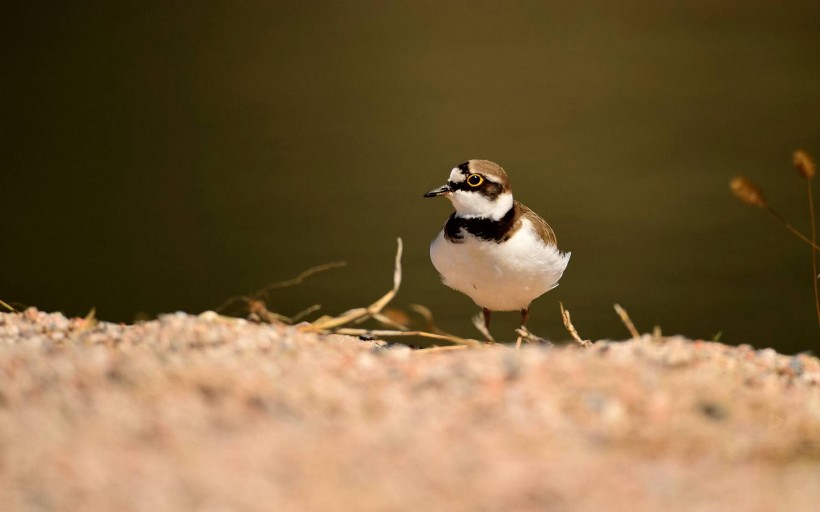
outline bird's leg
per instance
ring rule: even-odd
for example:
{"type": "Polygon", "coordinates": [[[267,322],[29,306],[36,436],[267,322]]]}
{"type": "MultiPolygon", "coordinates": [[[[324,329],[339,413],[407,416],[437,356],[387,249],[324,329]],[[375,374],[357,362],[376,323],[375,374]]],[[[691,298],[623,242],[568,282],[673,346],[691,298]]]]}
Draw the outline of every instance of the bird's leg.
{"type": "Polygon", "coordinates": [[[532,333],[525,327],[529,316],[529,308],[521,309],[521,327],[517,329],[518,337],[516,341],[516,348],[519,349],[522,341],[526,340],[527,342],[536,343],[543,345],[550,346],[553,344],[548,340],[532,333]]]}
{"type": "Polygon", "coordinates": [[[490,334],[490,310],[486,308],[481,308],[481,315],[484,319],[483,326],[481,320],[477,315],[473,320],[473,322],[478,330],[483,334],[488,343],[495,343],[495,341],[492,334],[490,334]]]}
{"type": "Polygon", "coordinates": [[[529,338],[530,334],[526,327],[526,323],[528,319],[529,313],[529,307],[520,310],[521,318],[521,327],[517,330],[518,336],[516,340],[516,349],[519,350],[523,339],[529,338]]]}

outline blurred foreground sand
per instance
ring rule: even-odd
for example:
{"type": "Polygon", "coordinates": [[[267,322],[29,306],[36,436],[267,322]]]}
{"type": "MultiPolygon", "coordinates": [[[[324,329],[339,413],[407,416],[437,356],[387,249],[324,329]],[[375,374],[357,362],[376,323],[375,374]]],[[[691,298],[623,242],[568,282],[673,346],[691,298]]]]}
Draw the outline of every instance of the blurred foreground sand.
{"type": "Polygon", "coordinates": [[[91,326],[81,320],[29,310],[20,314],[0,314],[0,506],[2,511],[225,511],[548,510],[557,511],[744,510],[753,511],[820,510],[820,362],[814,357],[675,338],[596,343],[592,348],[527,346],[520,353],[503,347],[439,352],[413,351],[405,347],[386,347],[348,337],[307,335],[285,325],[262,325],[206,314],[197,317],[178,314],[131,326],[102,323],[91,326]]]}

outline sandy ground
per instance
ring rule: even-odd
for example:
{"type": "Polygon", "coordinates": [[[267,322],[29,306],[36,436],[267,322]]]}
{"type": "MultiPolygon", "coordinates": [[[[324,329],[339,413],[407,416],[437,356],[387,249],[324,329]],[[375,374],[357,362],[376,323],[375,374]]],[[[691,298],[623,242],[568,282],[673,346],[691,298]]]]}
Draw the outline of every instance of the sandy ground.
{"type": "Polygon", "coordinates": [[[481,511],[515,510],[588,511],[805,511],[820,510],[820,362],[814,357],[675,338],[596,343],[592,348],[527,346],[519,352],[503,347],[439,352],[417,351],[339,336],[307,335],[285,325],[260,325],[207,313],[198,317],[179,314],[132,326],[97,323],[29,310],[20,314],[0,314],[0,505],[2,511],[353,511],[428,510],[481,511]]]}

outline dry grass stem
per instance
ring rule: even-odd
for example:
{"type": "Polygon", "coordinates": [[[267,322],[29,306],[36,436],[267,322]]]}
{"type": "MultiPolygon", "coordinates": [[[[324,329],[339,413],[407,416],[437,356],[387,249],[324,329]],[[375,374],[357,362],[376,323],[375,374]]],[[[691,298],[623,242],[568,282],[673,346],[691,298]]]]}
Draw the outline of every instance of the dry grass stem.
{"type": "MultiPolygon", "coordinates": [[[[394,264],[393,285],[389,291],[369,306],[351,309],[337,316],[325,315],[311,322],[306,322],[297,326],[299,331],[329,334],[376,337],[418,337],[446,341],[457,346],[484,346],[483,342],[450,334],[438,328],[429,309],[420,305],[414,304],[409,307],[423,318],[429,331],[408,329],[409,319],[404,311],[384,308],[396,297],[402,281],[402,268],[401,261],[403,250],[402,239],[398,238],[394,264]],[[353,327],[371,319],[390,329],[370,329],[353,327]]],[[[341,266],[345,263],[330,263],[308,269],[292,279],[271,284],[252,296],[239,296],[228,300],[219,310],[238,300],[242,301],[250,314],[267,323],[279,322],[293,324],[320,308],[318,304],[309,307],[290,318],[268,310],[266,303],[260,297],[272,289],[299,284],[307,277],[317,272],[341,266]]],[[[473,319],[474,324],[487,340],[494,343],[494,339],[484,326],[483,319],[480,315],[473,319]]],[[[530,341],[546,341],[528,332],[522,337],[530,341]]],[[[519,331],[518,347],[523,340],[519,331]]]]}
{"type": "Polygon", "coordinates": [[[352,309],[336,317],[326,316],[300,328],[300,330],[310,332],[330,332],[347,335],[381,337],[404,337],[411,336],[448,341],[453,344],[459,345],[482,346],[482,342],[475,340],[462,338],[457,336],[414,330],[410,330],[381,312],[398,293],[402,280],[402,272],[401,259],[403,251],[403,245],[400,237],[397,241],[397,250],[394,263],[393,285],[392,289],[368,307],[352,309]],[[350,324],[357,324],[370,318],[395,329],[362,329],[343,326],[350,324]]]}
{"type": "Polygon", "coordinates": [[[812,279],[818,325],[820,325],[820,290],[818,290],[818,285],[816,231],[815,217],[813,203],[813,198],[812,179],[815,174],[815,166],[813,161],[806,151],[798,150],[794,152],[793,163],[799,174],[805,178],[806,182],[812,240],[812,279]]]}
{"type": "Polygon", "coordinates": [[[816,249],[820,249],[816,243],[811,240],[790,223],[767,203],[759,187],[753,181],[741,176],[737,176],[730,181],[730,189],[737,198],[748,205],[764,208],[796,236],[808,244],[816,249]]]}
{"type": "Polygon", "coordinates": [[[630,318],[626,310],[618,304],[614,304],[614,308],[616,312],[634,339],[640,338],[640,335],[630,318]]]}
{"type": "Polygon", "coordinates": [[[529,333],[525,326],[521,326],[520,328],[516,330],[517,336],[515,344],[515,349],[520,350],[523,340],[528,337],[529,333]]]}
{"type": "Polygon", "coordinates": [[[264,322],[269,323],[279,322],[284,323],[291,323],[291,319],[289,317],[272,312],[268,310],[266,303],[262,300],[245,297],[247,308],[252,317],[254,315],[264,322]]]}
{"type": "Polygon", "coordinates": [[[766,208],[769,212],[783,224],[785,228],[786,228],[796,236],[806,243],[811,246],[815,249],[820,249],[818,245],[807,237],[790,223],[781,215],[770,206],[767,205],[766,208]]]}
{"type": "Polygon", "coordinates": [[[302,272],[292,279],[272,283],[264,287],[257,292],[255,296],[260,297],[265,295],[270,291],[276,289],[294,286],[300,284],[308,277],[317,273],[336,268],[344,267],[347,263],[343,261],[339,261],[337,262],[331,262],[314,266],[302,272]]]}
{"type": "Polygon", "coordinates": [[[754,206],[764,208],[773,216],[787,229],[800,239],[812,247],[812,279],[818,325],[820,325],[820,283],[818,283],[817,258],[818,248],[813,200],[812,180],[816,173],[816,169],[813,159],[805,150],[796,150],[793,154],[792,163],[799,175],[805,179],[806,183],[811,229],[811,240],[796,228],[768,204],[764,197],[760,188],[753,181],[741,176],[737,176],[730,181],[730,189],[736,197],[745,203],[754,206]]]}
{"type": "MultiPolygon", "coordinates": [[[[408,330],[407,326],[397,322],[388,316],[382,313],[376,313],[372,315],[373,319],[385,325],[393,327],[399,330],[404,331],[408,330]]],[[[360,323],[366,319],[360,319],[355,323],[360,323]]]]}
{"type": "Polygon", "coordinates": [[[11,312],[17,312],[17,310],[4,301],[0,300],[0,306],[4,307],[5,308],[11,312]]]}
{"type": "Polygon", "coordinates": [[[321,309],[321,304],[315,304],[310,306],[299,312],[295,315],[289,319],[291,323],[295,323],[299,321],[303,318],[321,309]]]}
{"type": "Polygon", "coordinates": [[[552,343],[548,340],[533,333],[525,326],[522,326],[516,329],[517,337],[515,347],[519,351],[522,341],[544,345],[552,346],[552,343]]]}
{"type": "Polygon", "coordinates": [[[350,328],[340,328],[333,331],[336,334],[356,336],[385,337],[420,337],[448,341],[454,344],[469,346],[485,346],[485,343],[477,340],[447,335],[443,335],[422,331],[406,331],[350,328]]]}
{"type": "Polygon", "coordinates": [[[83,319],[83,325],[85,329],[91,328],[97,324],[98,322],[96,318],[96,308],[92,307],[83,319]]]}
{"type": "MultiPolygon", "coordinates": [[[[401,260],[403,252],[403,241],[399,237],[395,256],[392,288],[380,298],[368,306],[351,309],[337,316],[324,315],[313,321],[297,326],[302,332],[331,333],[359,336],[386,337],[400,337],[413,336],[446,341],[457,346],[483,346],[482,342],[453,335],[438,329],[434,324],[432,314],[427,308],[417,305],[410,306],[423,317],[432,332],[409,330],[407,314],[400,310],[383,310],[394,298],[398,292],[402,281],[402,269],[401,260]],[[368,329],[352,327],[368,320],[375,321],[391,329],[368,329]]],[[[298,285],[311,275],[326,270],[343,266],[345,262],[334,262],[316,266],[302,272],[294,278],[270,284],[250,296],[236,296],[228,300],[216,310],[220,311],[236,302],[241,302],[252,317],[267,323],[280,323],[294,324],[308,315],[320,309],[320,304],[313,305],[290,317],[271,312],[263,298],[270,290],[298,285]]]]}
{"type": "Polygon", "coordinates": [[[393,288],[382,297],[366,308],[357,308],[349,311],[337,317],[329,317],[320,319],[302,329],[308,331],[325,331],[332,330],[348,323],[356,321],[363,318],[369,318],[379,313],[396,295],[400,286],[402,273],[401,264],[401,258],[403,250],[403,245],[400,237],[397,241],[397,249],[394,268],[393,288]]]}
{"type": "Polygon", "coordinates": [[[419,354],[426,354],[440,352],[446,352],[465,349],[469,347],[466,345],[449,345],[447,346],[435,346],[416,350],[414,353],[419,354]]]}
{"type": "Polygon", "coordinates": [[[583,347],[587,347],[591,346],[590,340],[585,340],[580,337],[576,329],[571,321],[571,316],[569,310],[565,309],[565,308],[562,302],[559,302],[560,309],[564,325],[567,330],[574,340],[578,343],[583,347]]]}
{"type": "Polygon", "coordinates": [[[811,179],[806,179],[809,209],[809,213],[811,222],[812,242],[812,278],[817,316],[818,320],[818,325],[820,325],[820,290],[818,290],[817,254],[816,235],[816,227],[813,203],[813,191],[811,185],[811,179]]]}
{"type": "Polygon", "coordinates": [[[420,315],[425,321],[426,328],[429,332],[449,336],[455,336],[439,328],[435,322],[433,314],[430,309],[425,306],[417,304],[410,304],[408,307],[413,311],[420,315]]]}
{"type": "MultiPolygon", "coordinates": [[[[270,312],[263,298],[268,296],[269,292],[275,289],[290,287],[300,284],[308,277],[314,274],[331,269],[345,266],[346,262],[341,261],[322,264],[310,268],[300,273],[294,278],[269,284],[251,295],[239,295],[230,297],[214,310],[219,314],[235,303],[240,302],[246,306],[249,312],[255,314],[268,323],[272,321],[278,321],[291,324],[293,319],[285,316],[270,312]]],[[[300,315],[298,314],[293,317],[294,319],[300,315]]]]}
{"type": "MultiPolygon", "coordinates": [[[[657,342],[660,341],[663,336],[661,326],[657,325],[656,324],[653,328],[652,335],[653,340],[657,342]]],[[[716,341],[718,340],[713,340],[716,341]]]]}

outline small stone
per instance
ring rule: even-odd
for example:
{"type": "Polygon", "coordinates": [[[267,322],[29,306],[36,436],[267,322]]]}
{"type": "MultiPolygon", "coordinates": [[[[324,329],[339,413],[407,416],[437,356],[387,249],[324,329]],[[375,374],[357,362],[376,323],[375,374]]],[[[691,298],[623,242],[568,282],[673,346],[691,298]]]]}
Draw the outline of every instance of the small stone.
{"type": "Polygon", "coordinates": [[[794,373],[795,376],[800,376],[804,370],[804,366],[802,362],[799,358],[795,356],[796,357],[791,357],[790,361],[789,366],[794,373]]]}
{"type": "Polygon", "coordinates": [[[721,420],[725,419],[728,415],[728,411],[723,405],[713,402],[703,402],[698,406],[701,413],[707,417],[714,420],[721,420]]]}
{"type": "Polygon", "coordinates": [[[198,318],[202,320],[211,322],[219,319],[220,315],[213,311],[209,310],[210,311],[205,311],[198,315],[198,318]]]}

